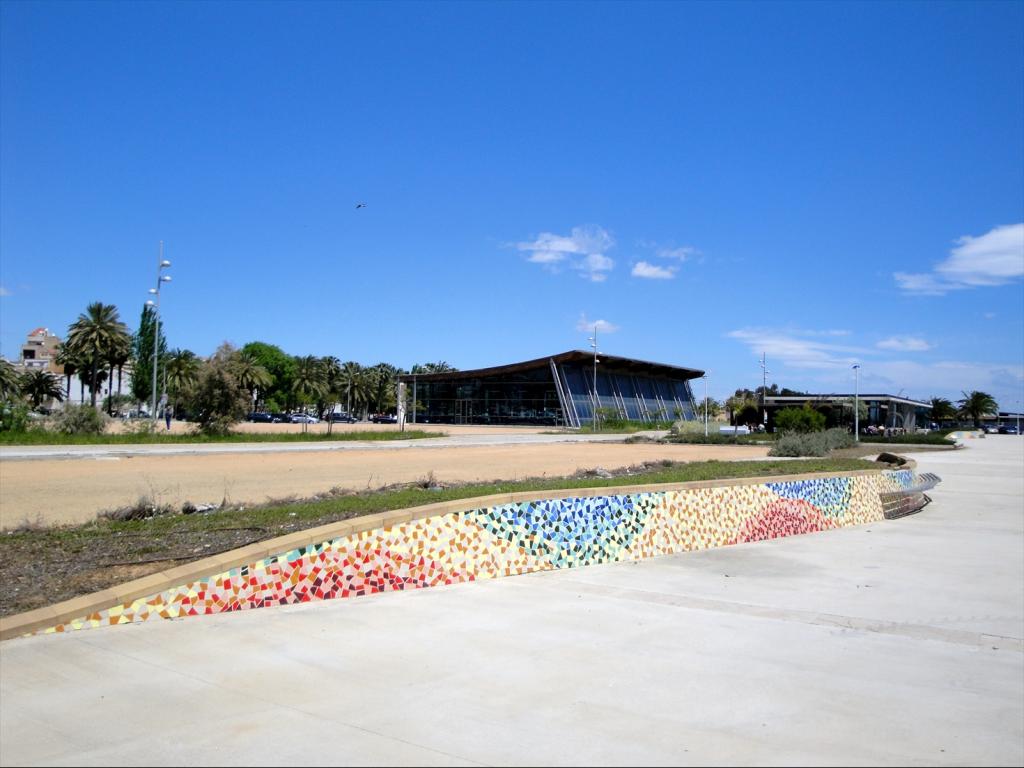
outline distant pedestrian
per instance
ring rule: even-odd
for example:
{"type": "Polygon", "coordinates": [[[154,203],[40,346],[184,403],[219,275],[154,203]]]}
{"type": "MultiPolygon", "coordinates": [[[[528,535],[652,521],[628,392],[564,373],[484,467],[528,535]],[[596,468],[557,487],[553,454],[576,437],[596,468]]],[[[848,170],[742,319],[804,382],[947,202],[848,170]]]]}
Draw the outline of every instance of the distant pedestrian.
{"type": "Polygon", "coordinates": [[[165,421],[167,430],[171,430],[172,407],[168,405],[164,409],[165,421]]]}

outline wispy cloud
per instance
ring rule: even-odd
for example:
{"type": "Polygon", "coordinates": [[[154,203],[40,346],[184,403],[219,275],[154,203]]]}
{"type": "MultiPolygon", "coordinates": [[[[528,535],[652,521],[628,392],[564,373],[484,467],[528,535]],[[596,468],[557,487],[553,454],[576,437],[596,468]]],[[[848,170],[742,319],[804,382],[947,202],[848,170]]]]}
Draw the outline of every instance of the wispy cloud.
{"type": "Polygon", "coordinates": [[[811,369],[833,369],[846,368],[871,351],[858,347],[839,344],[821,339],[845,335],[845,331],[812,331],[784,329],[746,328],[729,332],[727,336],[746,344],[753,352],[765,354],[789,367],[811,369]]]}
{"type": "Polygon", "coordinates": [[[932,344],[925,340],[920,338],[907,336],[893,336],[878,342],[875,347],[883,350],[900,351],[927,351],[933,348],[932,344]]]}
{"type": "Polygon", "coordinates": [[[580,272],[585,277],[595,282],[603,282],[614,266],[614,261],[604,254],[615,245],[614,238],[603,228],[597,226],[573,227],[569,235],[563,235],[547,232],[541,233],[535,240],[515,243],[516,249],[528,253],[527,261],[540,264],[552,271],[559,271],[565,265],[580,272]]]}
{"type": "Polygon", "coordinates": [[[655,252],[658,257],[664,259],[672,259],[684,261],[694,256],[700,254],[698,250],[691,246],[683,246],[676,248],[667,248],[665,247],[657,248],[655,252]]]}
{"type": "Polygon", "coordinates": [[[661,266],[649,263],[645,261],[640,261],[634,265],[631,273],[634,277],[638,277],[650,279],[673,279],[678,271],[678,267],[672,266],[661,266]]]}
{"type": "Polygon", "coordinates": [[[932,272],[924,273],[895,272],[894,277],[900,289],[909,294],[926,295],[942,295],[954,290],[1004,285],[1024,276],[1024,223],[999,226],[980,236],[963,236],[956,241],[956,245],[945,260],[936,265],[932,272]]]}
{"type": "Polygon", "coordinates": [[[13,295],[7,288],[0,284],[0,297],[5,297],[13,295]]]}
{"type": "Polygon", "coordinates": [[[619,330],[619,326],[613,324],[603,319],[593,320],[589,320],[584,313],[581,314],[576,326],[576,330],[582,332],[592,332],[596,326],[599,333],[613,333],[619,330]]]}

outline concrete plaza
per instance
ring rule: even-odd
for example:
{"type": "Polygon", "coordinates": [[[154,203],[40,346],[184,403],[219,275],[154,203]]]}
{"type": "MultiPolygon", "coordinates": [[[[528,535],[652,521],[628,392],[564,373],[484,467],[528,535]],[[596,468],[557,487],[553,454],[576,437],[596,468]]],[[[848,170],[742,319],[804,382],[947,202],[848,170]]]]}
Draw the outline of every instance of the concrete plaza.
{"type": "Polygon", "coordinates": [[[900,520],[696,553],[395,594],[11,640],[0,645],[0,764],[26,764],[776,764],[1021,765],[1024,755],[1024,439],[991,435],[955,452],[918,454],[919,468],[944,478],[924,512],[900,520]]]}

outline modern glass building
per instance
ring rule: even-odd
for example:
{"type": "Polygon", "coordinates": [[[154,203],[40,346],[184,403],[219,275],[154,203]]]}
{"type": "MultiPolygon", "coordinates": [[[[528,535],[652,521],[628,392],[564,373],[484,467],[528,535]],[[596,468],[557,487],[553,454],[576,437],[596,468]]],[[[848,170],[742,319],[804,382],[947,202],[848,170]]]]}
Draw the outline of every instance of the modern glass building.
{"type": "Polygon", "coordinates": [[[409,422],[465,424],[519,424],[579,426],[592,422],[595,404],[624,419],[644,421],[694,417],[695,404],[689,381],[704,374],[699,370],[599,354],[595,384],[593,353],[570,351],[549,357],[491,368],[433,374],[411,374],[400,377],[416,405],[410,409],[409,422]]]}

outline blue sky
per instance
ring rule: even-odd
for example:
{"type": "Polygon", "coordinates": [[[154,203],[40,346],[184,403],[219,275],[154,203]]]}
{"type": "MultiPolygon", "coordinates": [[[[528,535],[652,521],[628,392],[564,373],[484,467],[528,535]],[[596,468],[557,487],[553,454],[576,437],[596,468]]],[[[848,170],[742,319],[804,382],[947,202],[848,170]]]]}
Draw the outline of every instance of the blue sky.
{"type": "Polygon", "coordinates": [[[0,353],[14,358],[27,332],[42,325],[61,335],[90,301],[114,303],[132,328],[154,282],[159,240],[173,265],[161,302],[170,344],[209,355],[220,342],[267,341],[287,351],[401,365],[442,359],[465,369],[587,347],[588,325],[601,322],[601,348],[609,353],[708,369],[713,396],[760,383],[758,357],[766,351],[771,382],[811,391],[853,391],[851,363],[861,363],[861,390],[956,398],[963,389],[984,389],[1012,410],[1024,387],[1024,3],[413,3],[7,3],[0,10],[0,353]]]}

